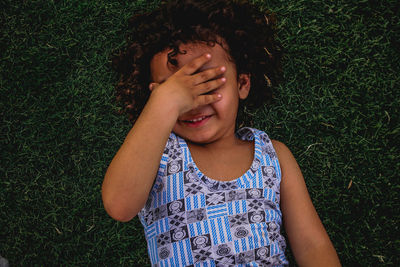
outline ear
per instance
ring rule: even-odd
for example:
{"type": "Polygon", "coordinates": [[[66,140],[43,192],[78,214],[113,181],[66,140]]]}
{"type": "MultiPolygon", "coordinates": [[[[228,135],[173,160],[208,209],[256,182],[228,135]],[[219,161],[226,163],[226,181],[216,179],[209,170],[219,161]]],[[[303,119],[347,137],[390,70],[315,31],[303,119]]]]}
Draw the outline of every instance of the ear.
{"type": "Polygon", "coordinates": [[[250,91],[251,84],[250,79],[251,74],[246,74],[242,73],[244,74],[239,74],[238,80],[238,84],[239,98],[243,100],[244,99],[246,99],[250,91]]]}
{"type": "Polygon", "coordinates": [[[157,83],[152,82],[152,83],[149,84],[149,90],[152,91],[158,86],[160,85],[157,83]]]}

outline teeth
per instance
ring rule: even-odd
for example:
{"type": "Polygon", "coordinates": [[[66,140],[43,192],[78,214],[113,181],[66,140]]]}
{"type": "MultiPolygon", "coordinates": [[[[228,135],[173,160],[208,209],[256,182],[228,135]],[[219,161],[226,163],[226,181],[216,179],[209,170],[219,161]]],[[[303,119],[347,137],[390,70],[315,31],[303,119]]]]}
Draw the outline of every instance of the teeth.
{"type": "Polygon", "coordinates": [[[197,122],[205,119],[207,117],[205,116],[195,119],[191,120],[188,120],[188,122],[197,122]]]}

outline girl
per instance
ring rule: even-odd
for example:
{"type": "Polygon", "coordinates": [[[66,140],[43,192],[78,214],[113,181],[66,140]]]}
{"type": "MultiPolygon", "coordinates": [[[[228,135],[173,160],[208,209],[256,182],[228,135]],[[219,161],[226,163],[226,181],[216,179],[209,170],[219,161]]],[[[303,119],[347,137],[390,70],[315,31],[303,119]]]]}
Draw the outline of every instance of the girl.
{"type": "Polygon", "coordinates": [[[153,266],[217,266],[246,265],[255,266],[288,265],[285,253],[286,242],[280,231],[282,221],[297,263],[302,266],[341,266],[336,253],[310,199],[300,170],[292,154],[284,144],[270,139],[266,133],[250,128],[236,129],[238,111],[243,107],[256,107],[271,98],[270,87],[277,82],[279,75],[279,47],[274,39],[273,16],[261,13],[247,2],[208,1],[179,1],[172,3],[163,3],[161,8],[150,13],[133,17],[130,22],[132,30],[128,37],[128,45],[113,62],[121,76],[117,89],[117,95],[134,125],[107,170],[102,189],[104,207],[111,217],[120,221],[128,221],[138,214],[144,227],[151,261],[153,266]]]}

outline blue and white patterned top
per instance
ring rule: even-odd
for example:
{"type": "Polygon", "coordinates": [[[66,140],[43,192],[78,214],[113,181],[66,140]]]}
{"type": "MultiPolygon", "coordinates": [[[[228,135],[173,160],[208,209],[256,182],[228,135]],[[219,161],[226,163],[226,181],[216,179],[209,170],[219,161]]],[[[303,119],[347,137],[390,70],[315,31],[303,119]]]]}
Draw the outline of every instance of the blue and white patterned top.
{"type": "Polygon", "coordinates": [[[243,140],[254,140],[255,144],[254,160],[250,169],[238,179],[230,181],[216,181],[205,176],[198,168],[192,158],[185,140],[172,133],[169,138],[161,160],[159,171],[145,207],[139,212],[139,217],[144,227],[150,259],[153,266],[281,266],[289,264],[284,253],[286,246],[285,240],[280,231],[282,220],[282,216],[279,205],[280,201],[280,187],[281,173],[277,156],[270,140],[266,133],[252,128],[241,128],[236,135],[243,140]]]}

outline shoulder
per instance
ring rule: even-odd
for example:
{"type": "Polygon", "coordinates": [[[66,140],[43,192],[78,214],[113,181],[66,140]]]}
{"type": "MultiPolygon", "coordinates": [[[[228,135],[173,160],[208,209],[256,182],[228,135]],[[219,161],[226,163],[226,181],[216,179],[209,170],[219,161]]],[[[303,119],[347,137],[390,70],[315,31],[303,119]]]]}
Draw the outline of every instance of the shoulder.
{"type": "Polygon", "coordinates": [[[295,159],[292,153],[288,147],[283,143],[277,140],[271,140],[271,142],[274,148],[279,160],[281,165],[285,165],[292,164],[296,163],[297,166],[297,164],[295,159]]]}
{"type": "Polygon", "coordinates": [[[275,151],[279,154],[284,154],[291,153],[288,147],[283,143],[277,140],[271,139],[271,142],[274,147],[275,151]]]}
{"type": "Polygon", "coordinates": [[[287,146],[283,143],[277,140],[271,139],[272,144],[274,147],[277,153],[279,152],[277,151],[289,150],[287,146]]]}
{"type": "Polygon", "coordinates": [[[282,182],[281,186],[285,186],[290,184],[294,181],[299,181],[303,182],[304,180],[299,166],[294,156],[288,147],[283,143],[279,141],[275,140],[270,140],[274,148],[278,158],[281,169],[282,178],[282,182]]]}

